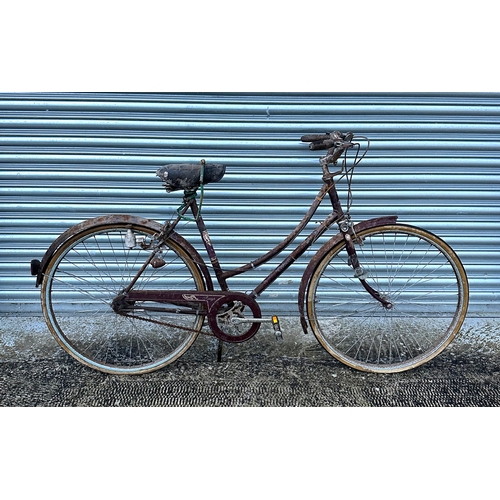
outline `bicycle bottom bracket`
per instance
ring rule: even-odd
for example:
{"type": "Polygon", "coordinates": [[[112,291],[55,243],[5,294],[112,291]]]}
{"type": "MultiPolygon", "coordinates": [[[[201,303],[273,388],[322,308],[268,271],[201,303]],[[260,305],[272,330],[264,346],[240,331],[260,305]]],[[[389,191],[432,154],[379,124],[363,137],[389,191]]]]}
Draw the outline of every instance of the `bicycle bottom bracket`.
{"type": "Polygon", "coordinates": [[[236,299],[229,294],[221,297],[211,309],[208,319],[209,325],[214,334],[221,340],[231,343],[236,343],[243,342],[251,338],[260,329],[260,321],[252,321],[253,318],[261,319],[261,311],[259,306],[255,300],[249,296],[238,294],[236,299]],[[248,316],[246,313],[252,313],[248,316]]]}

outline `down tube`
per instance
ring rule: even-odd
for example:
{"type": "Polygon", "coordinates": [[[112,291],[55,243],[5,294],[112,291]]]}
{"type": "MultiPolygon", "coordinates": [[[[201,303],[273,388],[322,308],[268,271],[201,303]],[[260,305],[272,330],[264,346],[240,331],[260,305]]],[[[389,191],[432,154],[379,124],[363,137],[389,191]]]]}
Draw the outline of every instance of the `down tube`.
{"type": "Polygon", "coordinates": [[[300,245],[295,248],[291,254],[287,257],[256,287],[252,293],[252,296],[257,297],[264,291],[303,254],[311,246],[312,246],[317,239],[321,237],[338,218],[338,215],[334,212],[327,217],[300,245]]]}

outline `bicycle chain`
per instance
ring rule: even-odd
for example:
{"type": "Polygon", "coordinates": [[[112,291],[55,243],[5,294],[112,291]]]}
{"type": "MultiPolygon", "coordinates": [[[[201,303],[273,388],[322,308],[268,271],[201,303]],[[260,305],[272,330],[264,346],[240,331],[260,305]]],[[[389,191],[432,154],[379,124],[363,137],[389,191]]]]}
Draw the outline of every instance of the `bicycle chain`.
{"type": "MultiPolygon", "coordinates": [[[[124,317],[136,319],[150,323],[174,328],[193,333],[201,334],[204,335],[218,338],[218,336],[212,332],[204,331],[202,329],[198,330],[193,328],[185,327],[167,322],[163,321],[155,320],[151,318],[148,318],[132,314],[128,314],[123,312],[116,312],[124,317]]],[[[201,327],[203,328],[203,323],[201,327]]],[[[245,335],[249,332],[247,331],[245,335]]],[[[254,332],[251,336],[253,336],[254,332]]]]}
{"type": "MultiPolygon", "coordinates": [[[[200,330],[197,330],[193,328],[185,327],[167,322],[164,322],[131,314],[120,314],[123,316],[151,323],[174,328],[194,333],[215,337],[213,333],[200,330]]],[[[203,323],[202,326],[203,328],[203,323]]]]}

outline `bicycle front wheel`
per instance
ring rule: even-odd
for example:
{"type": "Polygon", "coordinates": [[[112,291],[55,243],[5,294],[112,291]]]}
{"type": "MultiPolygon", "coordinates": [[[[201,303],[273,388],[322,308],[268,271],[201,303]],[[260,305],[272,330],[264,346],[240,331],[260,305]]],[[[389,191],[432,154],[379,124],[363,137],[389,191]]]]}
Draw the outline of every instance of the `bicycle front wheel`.
{"type": "MultiPolygon", "coordinates": [[[[42,308],[49,329],[63,349],[83,364],[104,372],[119,374],[140,374],[158,369],[176,360],[191,346],[204,323],[204,316],[193,313],[189,315],[141,309],[141,304],[136,303],[133,311],[126,315],[118,314],[112,306],[114,300],[129,283],[144,263],[151,251],[143,249],[156,233],[155,228],[136,223],[116,222],[108,225],[88,229],[73,236],[58,249],[47,266],[41,289],[42,308]],[[131,230],[137,242],[144,240],[145,245],[136,244],[130,249],[130,233],[127,241],[127,233],[131,230]]],[[[199,269],[192,261],[188,253],[176,242],[168,240],[163,249],[162,257],[166,263],[163,267],[154,268],[150,265],[146,268],[135,285],[133,289],[162,290],[205,290],[205,283],[199,269]]]]}
{"type": "Polygon", "coordinates": [[[399,372],[419,366],[436,356],[452,341],[464,321],[468,305],[468,285],[466,273],[457,255],[444,241],[431,233],[415,227],[397,224],[370,228],[357,233],[356,251],[367,283],[385,300],[385,305],[367,292],[349,264],[349,258],[343,241],[332,248],[319,263],[312,275],[307,294],[307,313],[312,330],[323,347],[333,356],[347,365],[359,370],[373,372],[399,372]]]}

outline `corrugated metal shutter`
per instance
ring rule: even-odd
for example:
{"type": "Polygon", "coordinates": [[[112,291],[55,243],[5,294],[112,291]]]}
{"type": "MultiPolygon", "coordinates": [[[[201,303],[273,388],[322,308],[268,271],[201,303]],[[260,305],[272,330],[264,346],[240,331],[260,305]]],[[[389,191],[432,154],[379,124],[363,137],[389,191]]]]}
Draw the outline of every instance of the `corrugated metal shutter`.
{"type": "MultiPolygon", "coordinates": [[[[468,272],[471,286],[471,313],[498,314],[498,286],[500,275],[499,236],[500,140],[500,94],[195,94],[0,94],[0,313],[40,313],[39,294],[29,273],[29,260],[41,257],[54,238],[71,225],[99,214],[132,213],[163,221],[180,205],[180,194],[165,194],[154,172],[165,163],[205,160],[227,165],[227,174],[221,182],[207,187],[203,211],[208,227],[226,268],[246,263],[281,241],[301,219],[321,184],[318,156],[299,141],[301,134],[341,130],[368,136],[372,142],[371,151],[355,172],[353,218],[359,220],[380,215],[399,214],[401,221],[420,225],[444,237],[460,255],[468,272]]],[[[290,270],[263,295],[264,309],[294,313],[297,289],[305,260],[290,270]]],[[[252,289],[270,266],[232,281],[235,289],[252,289]]],[[[194,242],[193,223],[182,230],[194,242]]]]}

